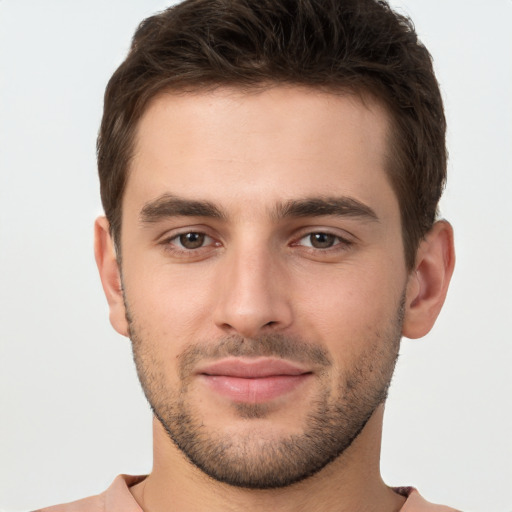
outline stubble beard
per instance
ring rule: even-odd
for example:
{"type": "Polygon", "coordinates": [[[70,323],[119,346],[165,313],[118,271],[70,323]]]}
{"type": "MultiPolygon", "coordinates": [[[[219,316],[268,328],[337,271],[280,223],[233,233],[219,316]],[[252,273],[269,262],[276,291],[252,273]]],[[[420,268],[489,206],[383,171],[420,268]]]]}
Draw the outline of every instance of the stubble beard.
{"type": "MultiPolygon", "coordinates": [[[[303,480],[315,474],[343,454],[361,432],[377,407],[385,401],[398,355],[402,327],[405,297],[403,296],[396,315],[385,328],[374,332],[369,348],[360,355],[356,364],[340,373],[337,386],[333,388],[327,376],[334,370],[331,357],[323,347],[306,342],[299,338],[273,334],[252,339],[230,336],[217,341],[216,345],[201,343],[190,345],[179,357],[180,389],[172,389],[169,385],[161,362],[151,350],[151,341],[143,338],[137,323],[126,308],[135,364],[143,390],[153,412],[173,442],[193,464],[213,479],[233,486],[254,489],[282,488],[303,480]],[[214,358],[227,356],[266,357],[280,357],[311,364],[324,368],[318,374],[319,388],[316,398],[309,403],[310,410],[303,421],[302,433],[278,437],[251,427],[236,435],[210,428],[204,424],[201,414],[190,401],[188,392],[193,368],[202,358],[214,358]]],[[[265,418],[270,413],[267,404],[236,403],[233,407],[236,415],[248,421],[265,418]]]]}

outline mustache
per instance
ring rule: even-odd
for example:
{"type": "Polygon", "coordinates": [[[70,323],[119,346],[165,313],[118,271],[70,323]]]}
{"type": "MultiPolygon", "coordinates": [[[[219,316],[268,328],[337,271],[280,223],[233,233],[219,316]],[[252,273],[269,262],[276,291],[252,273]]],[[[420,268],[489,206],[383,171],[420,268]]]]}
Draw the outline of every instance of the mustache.
{"type": "Polygon", "coordinates": [[[274,357],[323,368],[324,369],[332,365],[332,361],[327,351],[324,347],[307,342],[298,337],[285,335],[277,333],[273,333],[251,338],[246,338],[236,335],[232,335],[219,339],[215,344],[209,343],[200,343],[189,345],[178,357],[180,376],[183,380],[190,375],[199,362],[206,359],[213,360],[229,357],[274,357]]]}

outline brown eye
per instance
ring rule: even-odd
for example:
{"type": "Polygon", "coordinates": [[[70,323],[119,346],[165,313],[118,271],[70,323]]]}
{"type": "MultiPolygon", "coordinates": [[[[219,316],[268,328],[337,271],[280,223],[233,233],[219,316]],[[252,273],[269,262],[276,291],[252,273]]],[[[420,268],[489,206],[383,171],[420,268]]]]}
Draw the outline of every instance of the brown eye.
{"type": "Polygon", "coordinates": [[[204,244],[206,237],[204,233],[190,232],[191,233],[186,233],[179,235],[178,239],[181,246],[187,249],[196,249],[202,247],[204,244]]]}
{"type": "Polygon", "coordinates": [[[309,238],[309,246],[319,249],[326,249],[332,247],[336,243],[337,237],[331,234],[327,233],[318,233],[311,233],[308,238],[309,238]]]}

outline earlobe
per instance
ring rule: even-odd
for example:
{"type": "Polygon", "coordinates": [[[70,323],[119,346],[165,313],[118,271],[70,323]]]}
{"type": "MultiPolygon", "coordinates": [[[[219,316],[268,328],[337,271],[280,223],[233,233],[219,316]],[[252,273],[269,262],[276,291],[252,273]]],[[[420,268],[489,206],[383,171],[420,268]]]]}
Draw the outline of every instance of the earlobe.
{"type": "Polygon", "coordinates": [[[95,234],[95,246],[94,244],[95,257],[103,288],[109,306],[110,314],[110,321],[115,330],[122,335],[128,336],[128,328],[122,288],[121,276],[114,246],[110,233],[109,224],[106,218],[102,216],[97,219],[94,226],[95,234]]]}
{"type": "Polygon", "coordinates": [[[411,271],[407,286],[405,311],[403,327],[403,335],[409,338],[418,338],[427,334],[433,326],[443,305],[454,268],[455,258],[452,226],[445,220],[436,222],[420,244],[417,253],[415,268],[411,271]]]}

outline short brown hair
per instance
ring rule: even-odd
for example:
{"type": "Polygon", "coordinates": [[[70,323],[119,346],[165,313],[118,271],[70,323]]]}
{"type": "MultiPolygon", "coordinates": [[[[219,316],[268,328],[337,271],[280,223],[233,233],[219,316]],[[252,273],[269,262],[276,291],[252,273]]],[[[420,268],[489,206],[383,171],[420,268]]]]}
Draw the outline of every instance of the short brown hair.
{"type": "Polygon", "coordinates": [[[438,204],[446,178],[445,120],[441,96],[433,70],[430,54],[418,39],[411,20],[392,11],[386,1],[372,0],[187,0],[141,22],[135,34],[129,54],[110,79],[105,93],[104,112],[97,144],[102,201],[115,243],[119,246],[121,231],[121,207],[137,124],[150,100],[163,89],[200,90],[225,85],[249,88],[270,84],[294,84],[334,91],[346,91],[371,95],[384,104],[390,113],[392,126],[388,159],[388,175],[400,205],[405,255],[408,268],[413,268],[418,244],[435,221],[438,204]]]}

